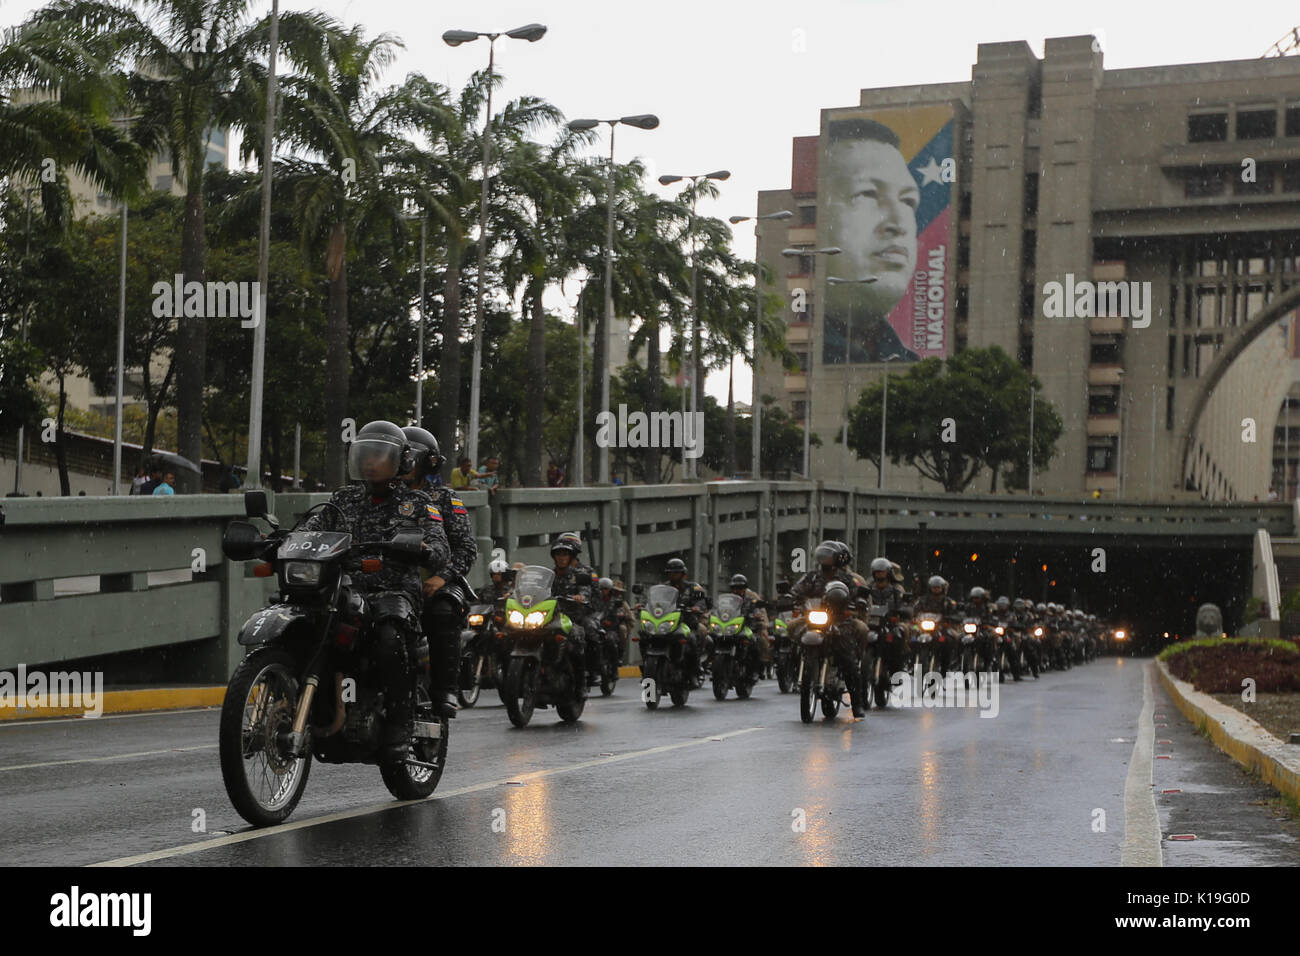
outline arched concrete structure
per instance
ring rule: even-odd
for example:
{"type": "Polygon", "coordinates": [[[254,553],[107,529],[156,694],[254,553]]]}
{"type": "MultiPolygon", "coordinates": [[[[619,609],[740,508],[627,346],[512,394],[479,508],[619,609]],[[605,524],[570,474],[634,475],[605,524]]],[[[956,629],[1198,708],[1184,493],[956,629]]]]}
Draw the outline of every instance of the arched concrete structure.
{"type": "MultiPolygon", "coordinates": [[[[1199,381],[1194,398],[1184,414],[1180,429],[1182,436],[1182,475],[1184,483],[1188,478],[1200,479],[1203,466],[1208,467],[1210,462],[1201,463],[1195,460],[1197,449],[1197,435],[1208,407],[1217,387],[1224,381],[1233,365],[1262,335],[1300,307],[1300,284],[1283,291],[1278,297],[1244,325],[1223,347],[1215,357],[1206,375],[1199,381]]],[[[1271,452],[1273,430],[1276,425],[1278,408],[1289,387],[1289,382],[1276,382],[1277,400],[1266,403],[1268,419],[1257,419],[1257,434],[1271,452]]]]}

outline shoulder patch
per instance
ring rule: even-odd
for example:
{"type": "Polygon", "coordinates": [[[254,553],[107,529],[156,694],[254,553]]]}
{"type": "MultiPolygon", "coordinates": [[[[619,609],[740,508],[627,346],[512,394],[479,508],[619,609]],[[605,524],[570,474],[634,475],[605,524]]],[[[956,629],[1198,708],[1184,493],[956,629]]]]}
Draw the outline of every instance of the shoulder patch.
{"type": "Polygon", "coordinates": [[[443,521],[442,515],[438,507],[432,504],[427,504],[426,508],[429,518],[435,521],[443,521]]]}
{"type": "Polygon", "coordinates": [[[452,497],[451,502],[453,513],[462,515],[467,513],[466,507],[462,501],[456,497],[452,497]]]}
{"type": "Polygon", "coordinates": [[[411,517],[414,513],[415,507],[414,502],[407,500],[400,503],[398,509],[399,514],[404,517],[411,517]]]}

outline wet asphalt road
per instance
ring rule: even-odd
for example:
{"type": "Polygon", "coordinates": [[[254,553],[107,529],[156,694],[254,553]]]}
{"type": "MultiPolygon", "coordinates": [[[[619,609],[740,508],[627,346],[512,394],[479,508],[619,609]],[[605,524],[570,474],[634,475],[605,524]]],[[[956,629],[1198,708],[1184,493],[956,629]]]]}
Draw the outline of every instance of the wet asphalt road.
{"type": "MultiPolygon", "coordinates": [[[[0,725],[0,859],[11,865],[80,865],[113,861],[155,865],[736,865],[1119,865],[1126,824],[1125,785],[1143,704],[1145,660],[1104,658],[1090,665],[1001,688],[996,718],[980,718],[978,708],[873,710],[864,721],[799,722],[797,695],[781,695],[772,681],[761,682],[749,701],[716,702],[707,688],[693,693],[686,709],[649,712],[640,702],[636,680],[624,679],[610,699],[593,698],[578,725],[563,726],[550,710],[538,710],[528,728],[512,729],[493,690],[453,721],[448,768],[431,800],[395,806],[374,767],[313,764],[306,793],[287,826],[252,832],[225,796],[217,760],[217,709],[0,725]]],[[[1193,731],[1153,680],[1154,714],[1165,715],[1152,762],[1163,863],[1190,865],[1300,865],[1300,825],[1279,815],[1274,791],[1250,778],[1193,731]],[[1174,843],[1166,837],[1188,832],[1199,839],[1174,843]]]]}

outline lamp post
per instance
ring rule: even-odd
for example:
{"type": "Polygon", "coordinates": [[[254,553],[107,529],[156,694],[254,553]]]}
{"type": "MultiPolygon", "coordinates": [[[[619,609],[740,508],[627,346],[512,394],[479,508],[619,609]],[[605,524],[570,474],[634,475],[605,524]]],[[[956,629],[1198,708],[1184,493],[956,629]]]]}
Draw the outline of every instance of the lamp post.
{"type": "MultiPolygon", "coordinates": [[[[849,389],[848,384],[849,380],[850,350],[853,312],[851,304],[846,320],[843,381],[844,420],[842,427],[841,481],[847,482],[847,438],[849,389]]],[[[864,285],[876,282],[878,277],[873,276],[854,279],[848,279],[831,276],[826,281],[833,285],[864,285]]],[[[881,474],[883,479],[883,449],[882,451],[881,474]]]]}
{"type": "MultiPolygon", "coordinates": [[[[569,122],[568,129],[576,131],[589,130],[604,122],[610,126],[610,148],[607,175],[607,215],[604,257],[604,305],[596,345],[601,367],[601,409],[608,410],[610,402],[609,340],[613,318],[612,273],[614,210],[614,162],[615,128],[619,123],[650,131],[658,127],[659,119],[653,114],[635,114],[613,119],[579,119],[569,122]]],[[[600,447],[598,454],[598,484],[608,484],[610,479],[608,448],[600,447]]],[[[582,455],[585,443],[582,433],[584,422],[582,417],[580,381],[579,453],[579,475],[578,486],[582,485],[582,455]]],[[[581,341],[581,311],[579,310],[578,324],[581,341]]]]}
{"type": "Polygon", "coordinates": [[[426,239],[427,217],[422,215],[420,222],[420,269],[419,290],[420,308],[419,306],[420,323],[418,335],[416,402],[416,427],[422,427],[422,388],[425,371],[424,358],[424,339],[426,319],[425,289],[426,271],[426,239]]]}
{"type": "Polygon", "coordinates": [[[1029,426],[1029,449],[1028,470],[1027,493],[1032,499],[1033,483],[1033,477],[1034,469],[1033,464],[1034,414],[1036,399],[1033,383],[1031,380],[1030,389],[1030,395],[1031,401],[1030,405],[1029,426]]]}
{"type": "Polygon", "coordinates": [[[446,44],[453,47],[485,37],[489,39],[489,57],[487,83],[486,115],[483,138],[483,177],[480,200],[480,223],[470,406],[470,415],[467,453],[473,463],[477,461],[481,382],[482,340],[484,313],[484,275],[486,266],[487,226],[487,208],[490,186],[490,133],[495,40],[502,36],[534,42],[541,39],[548,30],[544,25],[532,23],[504,33],[455,30],[444,31],[442,38],[446,44]]]}
{"type": "Polygon", "coordinates": [[[762,300],[760,232],[760,221],[790,219],[794,214],[789,210],[781,210],[767,215],[729,217],[729,222],[734,225],[753,219],[755,223],[756,255],[755,260],[755,313],[753,331],[752,374],[752,427],[751,480],[761,480],[760,452],[761,420],[759,373],[762,300]]]}
{"type": "MultiPolygon", "coordinates": [[[[694,426],[698,403],[698,391],[697,372],[700,364],[698,343],[699,337],[697,289],[697,249],[695,239],[696,204],[698,193],[698,185],[701,180],[711,180],[725,181],[732,174],[727,170],[718,170],[707,174],[689,175],[664,174],[657,179],[659,183],[666,186],[688,178],[691,182],[691,207],[688,228],[691,238],[691,307],[692,315],[690,339],[691,350],[690,377],[690,427],[694,426]]],[[[696,459],[687,459],[683,448],[684,477],[696,478],[696,459]]],[[[694,436],[692,441],[698,441],[701,436],[694,436]]],[[[683,431],[687,427],[684,420],[683,431]]]]}
{"type": "Polygon", "coordinates": [[[277,90],[276,60],[278,44],[278,0],[273,0],[269,32],[268,70],[262,163],[259,232],[257,324],[254,329],[254,336],[251,376],[250,416],[246,478],[250,488],[259,488],[261,484],[261,467],[260,462],[267,311],[267,286],[269,282],[269,258],[275,106],[277,90]]]}
{"type": "MultiPolygon", "coordinates": [[[[810,309],[808,322],[809,326],[808,345],[808,367],[805,371],[805,394],[806,394],[803,435],[803,477],[810,480],[810,433],[812,421],[812,399],[813,393],[811,385],[812,371],[815,362],[813,350],[814,344],[813,336],[814,320],[810,309]]],[[[815,264],[817,255],[839,255],[843,250],[838,247],[824,247],[810,250],[791,248],[784,249],[781,254],[786,257],[797,257],[809,256],[809,272],[810,284],[815,285],[815,264]]]]}

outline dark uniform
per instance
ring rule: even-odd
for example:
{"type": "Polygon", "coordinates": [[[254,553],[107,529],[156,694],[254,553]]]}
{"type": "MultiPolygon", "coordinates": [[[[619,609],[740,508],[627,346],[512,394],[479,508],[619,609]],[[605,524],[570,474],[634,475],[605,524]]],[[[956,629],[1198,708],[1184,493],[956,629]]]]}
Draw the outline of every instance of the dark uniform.
{"type": "MultiPolygon", "coordinates": [[[[421,616],[425,632],[435,641],[437,649],[433,657],[435,688],[444,688],[448,695],[456,693],[459,675],[459,636],[468,608],[470,591],[464,579],[478,557],[477,541],[465,505],[447,486],[425,481],[417,491],[442,515],[451,553],[446,568],[437,574],[447,582],[436,593],[423,599],[421,616]]],[[[449,701],[444,711],[455,715],[449,701]]]]}
{"type": "Polygon", "coordinates": [[[419,530],[428,551],[421,563],[437,573],[445,568],[451,554],[441,512],[425,495],[394,482],[385,498],[373,496],[364,484],[347,485],[334,493],[330,500],[343,514],[327,507],[309,517],[301,529],[344,531],[354,536],[346,567],[355,588],[369,595],[369,616],[378,645],[378,661],[383,684],[390,695],[406,689],[408,698],[394,700],[393,711],[399,725],[409,719],[411,667],[410,660],[419,636],[420,574],[415,564],[389,559],[374,544],[387,541],[400,531],[419,530]],[[383,559],[383,568],[376,572],[361,572],[360,560],[367,557],[383,559]]]}
{"type": "Polygon", "coordinates": [[[592,568],[577,562],[575,557],[567,568],[554,568],[555,577],[552,583],[552,595],[557,598],[564,597],[582,601],[585,611],[579,612],[575,610],[571,618],[573,628],[568,638],[577,644],[576,659],[583,663],[584,671],[579,677],[579,682],[585,688],[587,676],[591,669],[592,650],[599,628],[599,622],[591,612],[593,605],[592,596],[599,578],[592,568]]]}
{"type": "MultiPolygon", "coordinates": [[[[841,677],[850,691],[851,700],[856,707],[867,699],[862,692],[867,688],[860,669],[861,662],[858,656],[867,643],[868,631],[867,624],[854,615],[845,622],[849,640],[840,639],[831,648],[841,677]]],[[[829,577],[820,568],[807,573],[796,582],[789,592],[788,599],[798,602],[823,596],[827,585],[832,581],[840,581],[848,586],[851,604],[859,598],[867,598],[870,587],[866,579],[848,567],[837,567],[829,577]]],[[[789,629],[790,638],[797,647],[806,628],[806,618],[802,618],[789,629]]]]}

